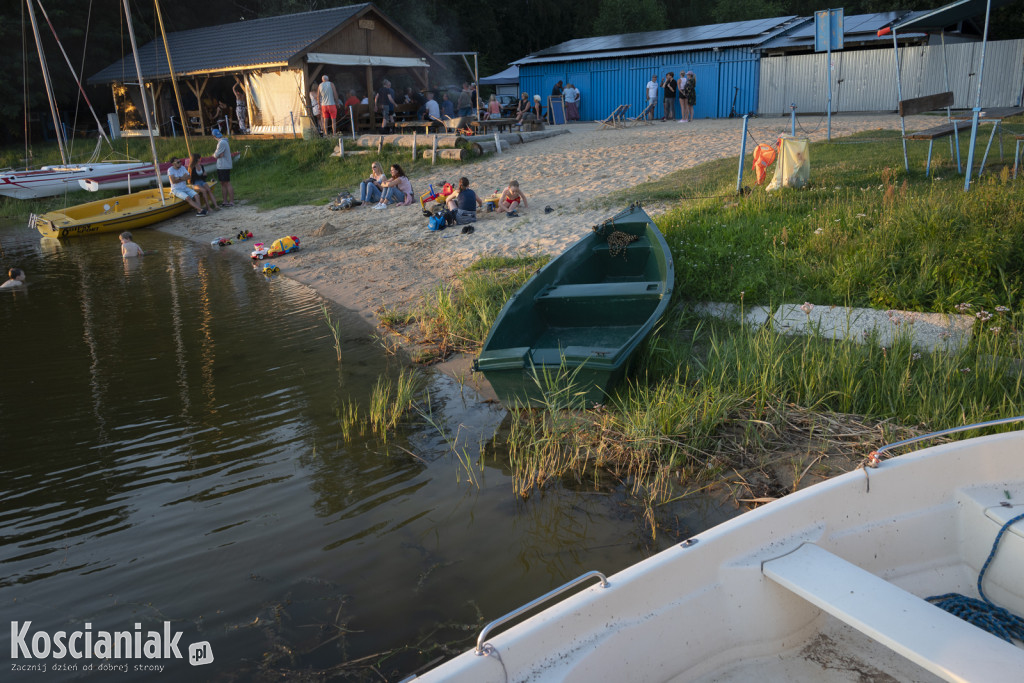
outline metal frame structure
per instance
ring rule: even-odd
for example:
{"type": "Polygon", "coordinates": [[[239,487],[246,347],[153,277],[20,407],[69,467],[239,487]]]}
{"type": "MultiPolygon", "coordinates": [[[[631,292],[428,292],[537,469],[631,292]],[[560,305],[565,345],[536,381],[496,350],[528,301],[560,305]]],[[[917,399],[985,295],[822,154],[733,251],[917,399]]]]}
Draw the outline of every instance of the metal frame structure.
{"type": "MultiPolygon", "coordinates": [[[[968,191],[970,187],[977,137],[978,126],[981,121],[981,97],[984,74],[985,57],[992,9],[1008,4],[1014,0],[958,0],[937,9],[911,16],[896,22],[891,27],[895,55],[898,99],[902,99],[902,88],[897,39],[898,30],[925,31],[939,31],[943,38],[943,52],[945,65],[945,51],[944,30],[947,26],[976,16],[984,12],[985,18],[982,40],[982,48],[978,69],[978,78],[975,104],[972,110],[972,120],[970,141],[965,173],[964,191],[968,191]]],[[[905,165],[909,169],[905,138],[903,142],[905,165]]],[[[1000,122],[994,121],[993,135],[1000,122]]],[[[979,176],[984,165],[984,158],[978,172],[979,176]]],[[[959,146],[957,146],[958,167],[959,165],[959,146]]],[[[948,70],[946,74],[948,87],[948,70]]]]}

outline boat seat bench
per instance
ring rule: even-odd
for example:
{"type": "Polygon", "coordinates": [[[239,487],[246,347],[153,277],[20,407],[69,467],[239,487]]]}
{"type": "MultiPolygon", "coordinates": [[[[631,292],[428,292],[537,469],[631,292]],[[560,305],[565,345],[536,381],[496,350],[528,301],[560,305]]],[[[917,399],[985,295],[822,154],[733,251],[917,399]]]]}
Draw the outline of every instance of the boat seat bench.
{"type": "Polygon", "coordinates": [[[1002,679],[999,673],[1016,669],[1024,672],[1024,651],[970,624],[881,578],[813,544],[805,543],[795,551],[762,564],[762,572],[766,577],[943,679],[959,681],[993,681],[1002,679]]]}
{"type": "Polygon", "coordinates": [[[654,281],[652,282],[624,282],[559,285],[543,291],[537,295],[536,300],[539,301],[555,299],[582,299],[611,297],[644,298],[660,299],[662,292],[662,282],[654,281]]]}

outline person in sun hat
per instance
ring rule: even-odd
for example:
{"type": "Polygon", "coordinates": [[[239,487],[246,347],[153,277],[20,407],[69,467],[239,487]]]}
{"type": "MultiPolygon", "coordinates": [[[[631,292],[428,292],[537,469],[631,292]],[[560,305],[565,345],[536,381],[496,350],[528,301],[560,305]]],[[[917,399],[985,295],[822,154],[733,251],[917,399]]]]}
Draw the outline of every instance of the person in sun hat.
{"type": "Polygon", "coordinates": [[[217,177],[221,186],[222,196],[222,206],[227,207],[234,207],[234,196],[233,187],[230,181],[231,170],[233,166],[230,147],[228,141],[218,128],[213,128],[212,134],[218,142],[214,154],[216,158],[217,177]]]}

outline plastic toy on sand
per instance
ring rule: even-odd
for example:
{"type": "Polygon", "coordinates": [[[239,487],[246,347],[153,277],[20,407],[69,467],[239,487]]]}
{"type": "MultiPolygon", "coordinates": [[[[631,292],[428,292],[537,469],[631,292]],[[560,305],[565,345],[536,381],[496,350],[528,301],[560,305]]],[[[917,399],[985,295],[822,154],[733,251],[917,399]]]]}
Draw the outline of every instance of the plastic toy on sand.
{"type": "Polygon", "coordinates": [[[287,236],[274,241],[269,248],[263,243],[255,243],[251,258],[257,260],[268,258],[273,258],[297,251],[299,250],[300,239],[296,236],[287,236]]]}
{"type": "Polygon", "coordinates": [[[211,241],[211,246],[217,246],[221,247],[230,245],[233,243],[230,239],[221,237],[223,238],[218,238],[211,241]]]}
{"type": "Polygon", "coordinates": [[[242,230],[237,234],[236,239],[240,241],[245,241],[254,237],[253,232],[246,230],[242,230]]]}
{"type": "Polygon", "coordinates": [[[262,268],[262,273],[265,275],[275,274],[279,273],[279,268],[275,265],[266,264],[262,268]]]}

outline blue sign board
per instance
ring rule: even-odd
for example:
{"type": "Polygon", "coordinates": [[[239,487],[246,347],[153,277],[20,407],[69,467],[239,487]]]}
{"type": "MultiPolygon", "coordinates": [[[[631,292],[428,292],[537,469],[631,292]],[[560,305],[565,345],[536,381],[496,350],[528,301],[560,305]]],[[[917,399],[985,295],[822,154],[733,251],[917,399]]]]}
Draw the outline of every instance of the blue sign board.
{"type": "Polygon", "coordinates": [[[844,33],[843,29],[844,9],[838,9],[815,11],[815,52],[822,52],[839,50],[843,49],[844,33]]]}

